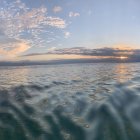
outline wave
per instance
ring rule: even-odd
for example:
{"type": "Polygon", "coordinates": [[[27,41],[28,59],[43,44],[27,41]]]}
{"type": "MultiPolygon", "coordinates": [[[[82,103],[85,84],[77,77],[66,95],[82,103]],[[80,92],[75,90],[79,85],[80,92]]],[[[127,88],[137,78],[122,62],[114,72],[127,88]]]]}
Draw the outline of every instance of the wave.
{"type": "MultiPolygon", "coordinates": [[[[123,84],[114,85],[114,91],[108,96],[102,100],[96,100],[89,102],[88,98],[84,98],[84,92],[78,92],[71,96],[65,93],[62,94],[60,98],[57,93],[49,95],[48,90],[53,86],[42,86],[33,84],[35,85],[22,85],[12,88],[8,90],[0,90],[0,138],[3,140],[11,139],[9,140],[63,140],[67,139],[82,140],[129,140],[140,139],[140,112],[139,114],[140,106],[140,99],[139,92],[140,94],[140,89],[136,87],[133,87],[123,84]],[[66,104],[62,104],[62,100],[67,102],[64,103],[66,104]],[[46,98],[44,98],[44,94],[46,94],[46,98]]],[[[58,86],[58,85],[64,83],[52,83],[58,86]]]]}

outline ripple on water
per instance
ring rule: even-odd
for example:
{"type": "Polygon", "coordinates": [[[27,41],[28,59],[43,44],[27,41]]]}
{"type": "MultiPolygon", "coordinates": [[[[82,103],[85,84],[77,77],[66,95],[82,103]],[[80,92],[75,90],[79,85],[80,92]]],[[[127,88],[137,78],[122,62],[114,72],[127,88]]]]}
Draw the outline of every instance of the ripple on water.
{"type": "MultiPolygon", "coordinates": [[[[113,64],[106,67],[98,64],[98,66],[94,67],[92,65],[84,66],[81,68],[88,71],[83,74],[80,66],[68,66],[67,70],[63,71],[64,68],[58,67],[57,71],[54,76],[51,68],[43,71],[43,73],[40,77],[40,68],[39,70],[39,74],[31,75],[32,80],[28,82],[25,82],[25,77],[23,78],[24,82],[20,84],[0,90],[0,139],[5,140],[140,140],[140,95],[140,90],[139,86],[140,78],[138,75],[139,69],[130,73],[132,69],[127,69],[121,66],[113,64]],[[35,79],[33,80],[34,77],[43,78],[43,83],[35,79]],[[47,77],[46,71],[53,76],[47,77]],[[118,73],[114,72],[117,66],[118,73]],[[102,73],[98,70],[102,69],[102,73]],[[73,73],[70,73],[72,69],[73,73]],[[127,75],[128,73],[128,77],[124,77],[127,75]],[[53,79],[46,79],[51,78],[53,79]]],[[[15,76],[12,76],[13,79],[15,76]]]]}

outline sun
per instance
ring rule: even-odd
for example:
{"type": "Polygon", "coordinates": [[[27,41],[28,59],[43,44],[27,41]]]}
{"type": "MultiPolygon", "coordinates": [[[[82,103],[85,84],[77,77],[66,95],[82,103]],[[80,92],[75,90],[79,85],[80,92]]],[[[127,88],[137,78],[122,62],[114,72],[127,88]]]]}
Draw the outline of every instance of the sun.
{"type": "Polygon", "coordinates": [[[118,57],[122,60],[127,59],[129,57],[123,56],[118,57]]]}

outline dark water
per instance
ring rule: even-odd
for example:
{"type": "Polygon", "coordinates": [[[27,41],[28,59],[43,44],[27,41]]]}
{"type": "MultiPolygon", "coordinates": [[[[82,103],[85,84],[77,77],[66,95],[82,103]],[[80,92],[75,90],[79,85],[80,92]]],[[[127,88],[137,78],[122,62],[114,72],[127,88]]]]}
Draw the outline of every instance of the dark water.
{"type": "Polygon", "coordinates": [[[83,64],[65,65],[43,66],[19,67],[1,67],[0,70],[0,140],[140,140],[140,63],[128,64],[83,64]]]}

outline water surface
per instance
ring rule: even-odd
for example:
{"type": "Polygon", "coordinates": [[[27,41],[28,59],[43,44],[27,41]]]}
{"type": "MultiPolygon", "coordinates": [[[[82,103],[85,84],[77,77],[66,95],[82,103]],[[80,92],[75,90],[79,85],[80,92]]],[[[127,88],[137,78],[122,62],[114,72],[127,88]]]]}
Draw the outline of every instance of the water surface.
{"type": "Polygon", "coordinates": [[[140,63],[130,63],[126,64],[114,63],[97,63],[93,64],[74,64],[38,66],[5,67],[0,67],[0,139],[3,140],[139,140],[140,138],[140,67],[140,63]]]}

